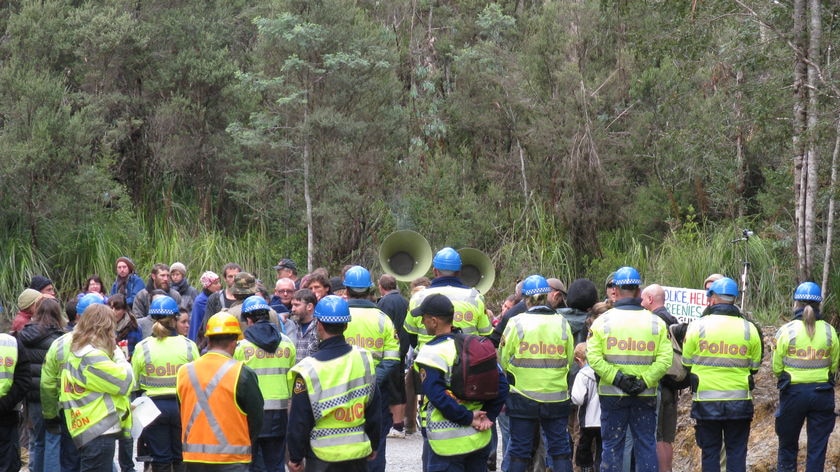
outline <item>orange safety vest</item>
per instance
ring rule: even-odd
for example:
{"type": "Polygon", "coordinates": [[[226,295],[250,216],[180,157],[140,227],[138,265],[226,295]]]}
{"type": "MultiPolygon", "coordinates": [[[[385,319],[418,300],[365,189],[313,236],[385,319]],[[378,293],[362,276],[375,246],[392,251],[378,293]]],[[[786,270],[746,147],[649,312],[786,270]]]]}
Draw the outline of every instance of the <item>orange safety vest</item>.
{"type": "Polygon", "coordinates": [[[179,369],[177,375],[177,390],[181,405],[183,461],[218,464],[251,463],[251,444],[246,414],[240,409],[236,402],[236,388],[243,363],[216,352],[209,352],[194,362],[186,364],[179,369]]]}

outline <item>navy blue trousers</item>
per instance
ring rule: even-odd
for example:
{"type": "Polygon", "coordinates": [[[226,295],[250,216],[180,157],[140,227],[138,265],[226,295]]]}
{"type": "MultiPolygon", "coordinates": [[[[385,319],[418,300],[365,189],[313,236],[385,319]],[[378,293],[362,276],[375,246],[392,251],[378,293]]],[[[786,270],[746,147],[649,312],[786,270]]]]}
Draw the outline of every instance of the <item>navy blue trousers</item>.
{"type": "Polygon", "coordinates": [[[751,419],[725,420],[701,420],[696,420],[695,433],[696,441],[701,450],[701,463],[703,472],[720,472],[720,456],[721,448],[725,443],[726,457],[726,472],[746,472],[746,455],[751,419]]]}
{"type": "Polygon", "coordinates": [[[822,471],[824,468],[828,439],[834,428],[836,419],[834,412],[835,404],[833,386],[825,382],[818,384],[799,384],[791,385],[780,391],[779,408],[776,413],[776,432],[779,438],[778,472],[795,472],[797,468],[798,442],[803,424],[807,418],[807,447],[806,472],[822,471]]]}

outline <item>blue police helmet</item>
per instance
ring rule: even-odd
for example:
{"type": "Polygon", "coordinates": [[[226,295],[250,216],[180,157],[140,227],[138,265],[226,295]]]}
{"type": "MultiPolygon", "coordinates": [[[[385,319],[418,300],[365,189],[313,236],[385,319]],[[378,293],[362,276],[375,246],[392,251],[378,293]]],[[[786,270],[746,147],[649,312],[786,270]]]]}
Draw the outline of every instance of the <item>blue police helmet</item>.
{"type": "Polygon", "coordinates": [[[347,323],[351,321],[351,317],[348,304],[343,298],[333,295],[329,295],[322,298],[316,305],[314,311],[314,317],[323,323],[332,324],[347,323]]]}
{"type": "Polygon", "coordinates": [[[531,275],[524,279],[522,283],[522,291],[523,295],[528,296],[550,293],[552,290],[546,279],[540,275],[531,275]]]}
{"type": "Polygon", "coordinates": [[[642,284],[642,280],[640,274],[637,269],[629,266],[624,266],[615,271],[613,278],[613,284],[620,287],[625,286],[637,286],[642,284]]]}
{"type": "Polygon", "coordinates": [[[364,267],[356,265],[347,270],[344,276],[343,283],[345,287],[355,289],[366,289],[372,287],[372,281],[370,272],[364,267]]]}
{"type": "Polygon", "coordinates": [[[821,287],[814,282],[808,281],[800,284],[795,290],[793,298],[797,301],[818,302],[822,302],[821,287]]]}
{"type": "Polygon", "coordinates": [[[246,298],[243,302],[241,311],[243,315],[253,311],[264,310],[268,311],[270,308],[263,297],[259,295],[253,295],[246,298]]]}
{"type": "Polygon", "coordinates": [[[148,314],[154,319],[164,318],[164,317],[177,315],[179,311],[178,303],[171,297],[167,296],[163,296],[156,298],[151,302],[148,314]]]}
{"type": "Polygon", "coordinates": [[[89,306],[97,304],[105,304],[105,300],[101,295],[94,293],[88,293],[81,298],[78,302],[76,306],[77,316],[80,316],[84,314],[84,312],[89,306]]]}

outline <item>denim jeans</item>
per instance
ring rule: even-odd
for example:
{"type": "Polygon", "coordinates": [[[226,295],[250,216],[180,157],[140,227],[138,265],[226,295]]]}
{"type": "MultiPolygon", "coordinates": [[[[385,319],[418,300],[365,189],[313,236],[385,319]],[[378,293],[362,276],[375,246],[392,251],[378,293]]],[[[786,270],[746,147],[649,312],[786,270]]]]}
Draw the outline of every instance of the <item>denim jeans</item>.
{"type": "Polygon", "coordinates": [[[510,462],[509,455],[510,435],[510,431],[509,427],[510,423],[510,418],[507,414],[507,412],[503,410],[497,418],[497,423],[499,427],[499,430],[502,443],[502,461],[500,470],[504,472],[508,472],[510,462]]]}
{"type": "Polygon", "coordinates": [[[633,436],[636,467],[637,472],[658,472],[658,462],[656,452],[656,397],[601,396],[601,430],[603,442],[603,450],[601,470],[605,472],[619,472],[623,471],[625,440],[628,428],[633,436]]]}
{"type": "Polygon", "coordinates": [[[60,454],[59,460],[60,464],[60,469],[46,469],[50,471],[57,470],[64,472],[80,472],[81,468],[80,459],[80,451],[77,449],[67,428],[64,409],[59,412],[61,429],[59,450],[60,454]]]}
{"type": "Polygon", "coordinates": [[[114,456],[116,451],[116,444],[117,436],[109,434],[97,437],[81,447],[79,451],[81,467],[80,472],[112,472],[114,456]]]}
{"type": "Polygon", "coordinates": [[[30,472],[44,472],[45,468],[45,451],[46,429],[42,413],[41,404],[38,402],[28,402],[29,425],[30,429],[29,440],[29,468],[30,472]]]}

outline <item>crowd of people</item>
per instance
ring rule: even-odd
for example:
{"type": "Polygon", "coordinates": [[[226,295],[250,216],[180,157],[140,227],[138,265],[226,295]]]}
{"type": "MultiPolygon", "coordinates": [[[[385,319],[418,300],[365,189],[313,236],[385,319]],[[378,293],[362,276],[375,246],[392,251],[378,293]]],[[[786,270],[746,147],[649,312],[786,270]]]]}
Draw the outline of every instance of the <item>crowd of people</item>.
{"type": "MultiPolygon", "coordinates": [[[[23,450],[31,472],[113,471],[115,457],[121,472],[134,472],[136,459],[152,472],[207,471],[386,471],[386,439],[423,435],[422,471],[631,471],[671,471],[673,463],[679,393],[690,388],[695,434],[703,471],[746,471],[747,442],[754,411],[751,392],[765,352],[760,329],[738,309],[739,286],[733,279],[714,273],[703,282],[709,304],[699,319],[681,324],[666,308],[664,287],[644,281],[635,267],[621,267],[608,277],[603,298],[594,282],[583,277],[570,283],[537,274],[524,278],[495,314],[486,306],[483,294],[462,282],[460,253],[447,246],[433,255],[433,277],[414,280],[406,299],[393,275],[385,273],[376,282],[367,267],[347,265],[338,277],[321,268],[300,277],[294,260],[279,260],[273,285],[264,283],[235,263],[200,274],[198,287],[191,286],[184,263],[154,264],[146,278],[139,276],[134,261],[124,256],[115,261],[115,280],[108,291],[100,275],[89,276],[78,294],[62,305],[50,278],[35,275],[20,294],[10,333],[0,336],[0,471],[19,472],[23,450]],[[485,337],[498,349],[492,395],[481,397],[457,396],[453,384],[462,356],[459,340],[465,335],[485,337]],[[132,438],[132,407],[148,399],[158,415],[132,438]]],[[[823,470],[828,440],[834,426],[834,381],[840,359],[840,343],[834,328],[820,316],[822,294],[818,285],[805,281],[794,290],[791,320],[778,329],[772,363],[780,398],[776,424],[779,471],[797,471],[799,434],[807,419],[806,471],[823,470]]]]}

